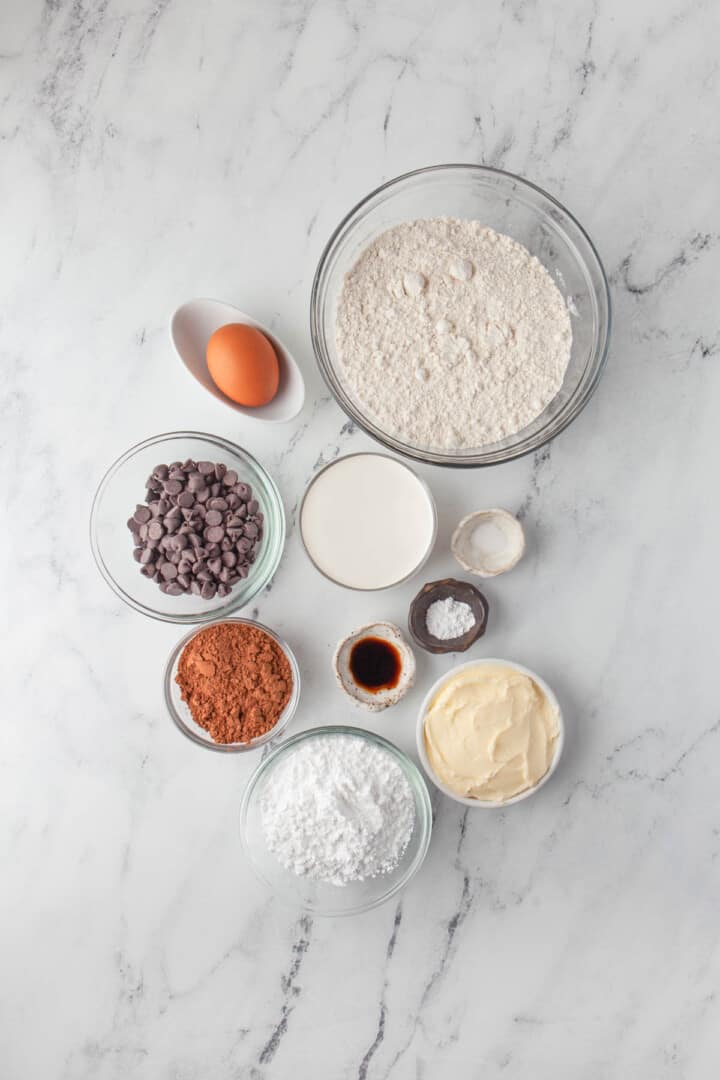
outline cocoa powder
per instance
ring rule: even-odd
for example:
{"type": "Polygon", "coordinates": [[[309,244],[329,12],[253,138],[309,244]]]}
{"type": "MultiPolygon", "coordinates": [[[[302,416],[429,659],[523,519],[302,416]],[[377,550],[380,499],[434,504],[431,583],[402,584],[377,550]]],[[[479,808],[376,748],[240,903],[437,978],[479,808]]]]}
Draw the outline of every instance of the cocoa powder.
{"type": "Polygon", "coordinates": [[[288,703],[293,688],[293,676],[289,661],[276,641],[261,629],[241,623],[225,622],[199,630],[183,649],[178,666],[176,681],[195,721],[218,743],[247,742],[264,734],[274,726],[288,703]]]}

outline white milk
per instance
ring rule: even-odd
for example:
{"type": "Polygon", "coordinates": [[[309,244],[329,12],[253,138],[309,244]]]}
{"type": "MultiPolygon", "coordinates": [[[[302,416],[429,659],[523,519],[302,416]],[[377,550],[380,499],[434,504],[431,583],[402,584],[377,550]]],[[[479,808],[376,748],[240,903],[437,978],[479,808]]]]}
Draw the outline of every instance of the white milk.
{"type": "Polygon", "coordinates": [[[341,458],[323,471],[308,488],[302,508],[300,523],[302,537],[311,559],[322,572],[339,583],[356,589],[379,589],[396,583],[413,573],[429,554],[435,531],[435,513],[433,500],[425,486],[406,465],[382,454],[364,453],[341,458]]]}

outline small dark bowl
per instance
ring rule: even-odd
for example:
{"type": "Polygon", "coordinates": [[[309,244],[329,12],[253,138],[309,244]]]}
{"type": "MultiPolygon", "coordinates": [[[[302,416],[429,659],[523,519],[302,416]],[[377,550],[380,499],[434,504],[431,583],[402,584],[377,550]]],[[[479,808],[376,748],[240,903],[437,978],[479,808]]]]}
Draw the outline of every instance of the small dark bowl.
{"type": "Polygon", "coordinates": [[[411,636],[418,645],[430,653],[439,654],[467,651],[486,631],[488,617],[488,602],[484,595],[471,583],[449,578],[425,584],[410,605],[408,625],[411,636]],[[432,637],[428,632],[426,626],[426,614],[430,605],[438,600],[444,600],[449,597],[469,605],[475,618],[475,624],[469,631],[457,638],[442,640],[432,637]]]}

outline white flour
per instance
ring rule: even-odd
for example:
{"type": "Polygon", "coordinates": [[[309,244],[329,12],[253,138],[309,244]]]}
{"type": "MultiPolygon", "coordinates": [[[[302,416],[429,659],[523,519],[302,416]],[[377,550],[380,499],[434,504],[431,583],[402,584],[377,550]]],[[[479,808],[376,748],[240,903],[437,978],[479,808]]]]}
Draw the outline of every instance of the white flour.
{"type": "Polygon", "coordinates": [[[406,222],[385,232],[366,248],[345,279],[338,304],[336,335],[340,362],[349,390],[381,429],[413,445],[441,450],[483,447],[518,432],[542,412],[559,391],[570,359],[572,332],[567,306],[546,268],[524,246],[474,220],[439,218],[406,222]]]}
{"type": "Polygon", "coordinates": [[[262,828],[269,848],[285,868],[297,874],[340,885],[390,872],[399,862],[411,837],[415,816],[414,796],[402,769],[388,752],[353,736],[331,735],[317,737],[301,745],[270,772],[261,797],[262,828]]]}

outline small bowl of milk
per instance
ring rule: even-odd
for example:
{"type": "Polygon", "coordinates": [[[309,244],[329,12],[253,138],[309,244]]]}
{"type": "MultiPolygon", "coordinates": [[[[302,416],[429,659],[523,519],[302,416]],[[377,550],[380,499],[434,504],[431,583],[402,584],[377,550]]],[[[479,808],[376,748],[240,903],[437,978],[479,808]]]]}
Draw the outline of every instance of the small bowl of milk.
{"type": "Polygon", "coordinates": [[[430,489],[408,465],[386,454],[366,452],[338,458],[319,471],[307,488],[299,512],[300,532],[306,552],[317,569],[330,580],[347,588],[369,591],[384,589],[404,582],[419,570],[432,552],[437,532],[437,512],[430,489]]]}

